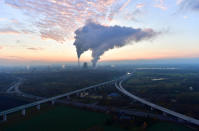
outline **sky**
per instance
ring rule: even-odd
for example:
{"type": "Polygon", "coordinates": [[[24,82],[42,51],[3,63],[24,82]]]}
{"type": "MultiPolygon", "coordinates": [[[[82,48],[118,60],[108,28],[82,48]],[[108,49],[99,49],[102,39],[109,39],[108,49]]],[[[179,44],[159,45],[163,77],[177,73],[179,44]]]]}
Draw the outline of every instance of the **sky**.
{"type": "MultiPolygon", "coordinates": [[[[73,44],[75,40],[75,31],[85,26],[88,21],[92,21],[104,27],[111,27],[115,26],[124,27],[128,27],[134,29],[150,29],[159,33],[155,38],[134,42],[128,41],[125,46],[119,47],[115,47],[104,52],[100,57],[100,61],[134,60],[145,59],[157,59],[180,58],[195,58],[199,57],[199,5],[199,0],[0,0],[0,64],[26,63],[51,62],[70,62],[77,61],[77,57],[76,48],[73,44]]],[[[92,50],[88,50],[82,54],[80,60],[83,61],[90,61],[92,58],[92,50]]]]}

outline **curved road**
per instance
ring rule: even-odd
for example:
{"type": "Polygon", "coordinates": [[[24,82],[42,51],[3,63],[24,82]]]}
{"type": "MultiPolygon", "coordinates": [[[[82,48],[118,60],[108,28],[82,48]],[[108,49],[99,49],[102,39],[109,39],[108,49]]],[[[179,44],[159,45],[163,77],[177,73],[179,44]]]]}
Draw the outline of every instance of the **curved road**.
{"type": "Polygon", "coordinates": [[[150,107],[158,110],[171,115],[186,121],[188,122],[196,125],[199,126],[199,120],[196,119],[182,114],[178,113],[163,107],[150,102],[136,96],[125,90],[122,85],[122,82],[131,76],[133,75],[131,74],[132,75],[128,74],[129,75],[122,78],[124,79],[120,80],[119,84],[119,86],[117,82],[115,82],[115,87],[121,92],[125,95],[142,103],[150,107]]]}
{"type": "Polygon", "coordinates": [[[24,80],[20,78],[19,78],[17,82],[6,90],[6,93],[20,93],[19,89],[18,91],[19,86],[23,83],[24,80]]]}

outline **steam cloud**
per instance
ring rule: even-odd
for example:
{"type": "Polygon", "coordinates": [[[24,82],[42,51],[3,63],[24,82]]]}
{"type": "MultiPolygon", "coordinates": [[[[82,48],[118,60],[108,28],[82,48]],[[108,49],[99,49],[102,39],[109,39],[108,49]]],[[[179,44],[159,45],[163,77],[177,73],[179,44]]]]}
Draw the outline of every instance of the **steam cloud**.
{"type": "Polygon", "coordinates": [[[130,43],[134,42],[138,42],[142,40],[151,38],[159,34],[151,29],[137,29],[128,27],[112,26],[104,26],[90,21],[88,22],[87,22],[85,26],[76,30],[75,33],[75,40],[74,44],[76,48],[78,59],[79,60],[81,55],[86,51],[91,50],[92,52],[92,63],[95,68],[97,61],[101,58],[99,57],[105,53],[107,51],[114,48],[118,48],[130,43]]]}

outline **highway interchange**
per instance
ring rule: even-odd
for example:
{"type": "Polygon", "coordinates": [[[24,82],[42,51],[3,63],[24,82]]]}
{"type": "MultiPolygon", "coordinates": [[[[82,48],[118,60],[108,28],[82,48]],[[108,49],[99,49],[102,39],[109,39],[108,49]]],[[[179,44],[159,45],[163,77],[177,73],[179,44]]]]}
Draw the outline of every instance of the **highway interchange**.
{"type": "MultiPolygon", "coordinates": [[[[74,94],[78,94],[85,91],[94,89],[95,90],[97,89],[95,88],[100,88],[105,85],[110,84],[115,84],[116,89],[125,95],[143,104],[148,106],[152,109],[155,109],[160,111],[164,113],[164,114],[168,114],[173,116],[179,119],[179,120],[183,120],[189,123],[195,124],[195,125],[199,126],[199,120],[193,118],[173,111],[163,107],[150,102],[138,97],[127,91],[123,88],[122,83],[124,81],[129,78],[133,76],[133,73],[127,73],[126,75],[110,81],[105,82],[92,86],[84,88],[70,92],[53,97],[49,98],[45,98],[31,95],[32,94],[27,94],[19,90],[19,87],[24,81],[25,80],[20,78],[18,82],[17,82],[9,88],[7,89],[6,93],[16,93],[24,97],[37,99],[38,101],[28,104],[17,107],[1,112],[0,111],[0,116],[3,116],[3,120],[7,120],[7,114],[8,114],[22,110],[23,114],[25,109],[26,109],[34,106],[39,107],[41,106],[39,105],[47,102],[51,102],[53,103],[59,99],[66,97],[68,97],[74,94]]],[[[131,111],[126,111],[127,113],[131,111]]],[[[145,113],[140,113],[143,114],[145,113]]],[[[134,113],[135,115],[135,112],[134,113]]]]}

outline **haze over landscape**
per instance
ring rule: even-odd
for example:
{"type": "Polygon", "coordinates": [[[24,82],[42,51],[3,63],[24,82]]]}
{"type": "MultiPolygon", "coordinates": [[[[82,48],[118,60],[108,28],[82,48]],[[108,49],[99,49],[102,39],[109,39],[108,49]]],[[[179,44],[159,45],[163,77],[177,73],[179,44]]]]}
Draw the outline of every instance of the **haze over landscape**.
{"type": "Polygon", "coordinates": [[[199,131],[199,36],[199,0],[0,0],[0,131],[58,131],[62,130],[73,131],[189,131],[199,131]]]}

